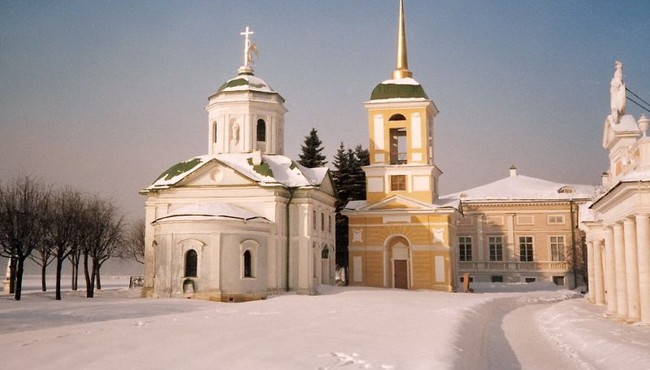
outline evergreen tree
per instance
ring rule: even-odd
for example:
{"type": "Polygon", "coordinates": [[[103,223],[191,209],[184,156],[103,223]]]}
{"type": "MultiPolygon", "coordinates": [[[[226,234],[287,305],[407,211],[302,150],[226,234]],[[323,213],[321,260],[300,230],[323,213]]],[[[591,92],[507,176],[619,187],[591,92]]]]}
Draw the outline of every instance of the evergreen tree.
{"type": "Polygon", "coordinates": [[[352,200],[364,200],[366,196],[366,181],[362,166],[369,165],[369,151],[358,144],[354,149],[346,149],[342,141],[334,157],[333,164],[335,168],[333,172],[333,179],[336,189],[336,233],[337,255],[337,264],[344,267],[348,267],[348,220],[346,216],[341,215],[341,211],[346,204],[352,200]]]}
{"type": "Polygon", "coordinates": [[[299,161],[298,161],[301,165],[309,168],[322,167],[327,163],[325,156],[320,153],[323,151],[322,143],[317,134],[317,129],[312,128],[309,134],[305,138],[304,144],[301,147],[302,152],[299,156],[299,161]]]}

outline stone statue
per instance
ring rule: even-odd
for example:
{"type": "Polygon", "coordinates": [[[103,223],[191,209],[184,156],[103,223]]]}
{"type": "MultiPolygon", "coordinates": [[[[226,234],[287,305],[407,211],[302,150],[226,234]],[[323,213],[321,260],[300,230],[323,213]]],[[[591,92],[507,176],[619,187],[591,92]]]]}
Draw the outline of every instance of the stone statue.
{"type": "Polygon", "coordinates": [[[611,97],[610,106],[611,110],[610,121],[613,123],[618,123],[621,116],[625,113],[626,103],[626,88],[623,79],[622,63],[619,61],[615,61],[615,70],[614,75],[610,83],[610,93],[611,97]]]}
{"type": "Polygon", "coordinates": [[[245,37],[244,63],[243,68],[250,68],[253,63],[253,55],[258,56],[258,52],[256,44],[252,42],[249,36],[254,34],[247,25],[245,32],[239,33],[245,37]]]}

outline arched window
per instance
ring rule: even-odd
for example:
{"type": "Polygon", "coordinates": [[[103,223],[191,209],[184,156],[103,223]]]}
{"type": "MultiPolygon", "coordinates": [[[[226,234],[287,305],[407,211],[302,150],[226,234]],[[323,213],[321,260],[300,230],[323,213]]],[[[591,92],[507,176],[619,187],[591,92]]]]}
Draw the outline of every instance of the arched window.
{"type": "Polygon", "coordinates": [[[329,257],[329,249],[326,244],[322,249],[321,254],[321,258],[324,259],[328,259],[329,257]]]}
{"type": "Polygon", "coordinates": [[[256,133],[257,131],[257,141],[262,142],[266,141],[266,124],[264,120],[260,118],[257,122],[256,133]]]}
{"type": "Polygon", "coordinates": [[[246,250],[243,254],[244,273],[244,277],[253,277],[252,266],[252,254],[250,250],[246,250]]]}
{"type": "Polygon", "coordinates": [[[197,252],[193,249],[191,249],[186,252],[185,257],[185,277],[196,277],[197,275],[197,252]]]}
{"type": "Polygon", "coordinates": [[[389,130],[390,140],[390,164],[396,165],[397,164],[407,164],[407,132],[406,128],[402,127],[400,128],[392,128],[389,130]]]}
{"type": "Polygon", "coordinates": [[[406,119],[407,118],[403,115],[398,113],[399,114],[395,114],[390,117],[389,121],[405,121],[406,119]]]}
{"type": "Polygon", "coordinates": [[[218,136],[217,127],[217,122],[215,121],[214,120],[212,128],[213,132],[213,142],[216,143],[217,141],[218,136]]]}

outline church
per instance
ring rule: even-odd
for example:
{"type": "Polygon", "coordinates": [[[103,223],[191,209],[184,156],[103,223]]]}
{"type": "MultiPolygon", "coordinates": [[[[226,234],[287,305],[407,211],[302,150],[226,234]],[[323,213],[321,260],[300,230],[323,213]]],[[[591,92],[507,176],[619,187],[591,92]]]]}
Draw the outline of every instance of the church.
{"type": "Polygon", "coordinates": [[[602,146],[609,154],[609,169],[603,174],[601,190],[593,201],[585,206],[585,216],[581,225],[587,232],[589,271],[589,301],[599,305],[606,305],[609,316],[630,322],[640,322],[650,325],[650,139],[647,135],[650,119],[643,115],[636,119],[626,112],[627,91],[623,79],[623,64],[616,61],[613,79],[610,83],[611,100],[610,104],[611,112],[604,121],[602,146]]]}
{"type": "Polygon", "coordinates": [[[442,173],[434,162],[434,120],[438,112],[436,105],[427,95],[422,85],[415,80],[408,66],[403,2],[400,1],[398,24],[398,40],[396,66],[391,79],[379,83],[372,92],[369,100],[364,105],[368,113],[368,122],[370,165],[363,167],[367,179],[366,200],[349,202],[341,213],[349,218],[349,281],[351,285],[409,289],[428,289],[444,291],[456,291],[457,256],[454,242],[456,238],[456,222],[461,216],[458,199],[448,201],[438,197],[438,178],[442,173]]]}
{"type": "Polygon", "coordinates": [[[285,100],[263,80],[255,75],[252,65],[255,46],[250,37],[253,33],[247,27],[245,33],[244,62],[236,76],[223,83],[208,99],[207,153],[173,165],[140,193],[145,195],[145,256],[143,297],[181,297],[233,302],[262,299],[275,292],[293,291],[303,294],[315,294],[318,285],[334,283],[335,265],[334,189],[328,168],[306,168],[284,156],[285,100]]]}

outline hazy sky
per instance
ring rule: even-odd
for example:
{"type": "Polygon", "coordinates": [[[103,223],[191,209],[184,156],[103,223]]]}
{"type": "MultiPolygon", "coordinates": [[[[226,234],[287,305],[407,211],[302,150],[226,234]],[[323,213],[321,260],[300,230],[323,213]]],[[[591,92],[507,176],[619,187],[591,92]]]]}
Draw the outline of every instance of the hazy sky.
{"type": "MultiPolygon", "coordinates": [[[[89,1],[0,1],[0,181],[8,181],[23,173],[113,198],[130,218],[143,215],[144,198],[137,193],[172,164],[207,152],[207,98],[226,80],[235,76],[243,57],[242,30],[249,25],[261,54],[254,70],[286,99],[286,155],[297,159],[300,145],[311,128],[316,127],[327,151],[328,161],[341,140],[348,146],[368,145],[366,112],[362,105],[376,84],[389,78],[394,67],[398,0],[375,0],[89,1]]],[[[441,192],[448,193],[474,187],[505,177],[511,164],[517,165],[521,174],[559,182],[597,184],[601,172],[607,169],[607,153],[601,148],[603,123],[609,109],[609,85],[617,58],[623,62],[627,87],[650,102],[650,1],[453,1],[405,0],[409,67],[440,110],[435,122],[435,162],[442,171],[441,192]]],[[[642,110],[628,102],[628,112],[638,117],[642,110]]]]}

